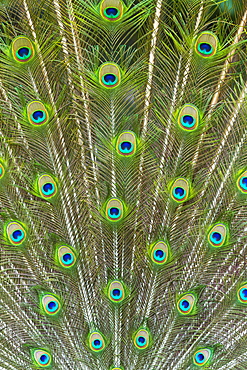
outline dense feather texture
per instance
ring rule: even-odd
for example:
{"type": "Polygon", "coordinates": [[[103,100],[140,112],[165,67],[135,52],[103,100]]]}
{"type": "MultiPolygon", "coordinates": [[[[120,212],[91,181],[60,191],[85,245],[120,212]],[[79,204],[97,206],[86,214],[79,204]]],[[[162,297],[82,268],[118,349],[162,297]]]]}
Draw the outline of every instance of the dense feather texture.
{"type": "Polygon", "coordinates": [[[70,0],[1,0],[0,5],[0,217],[1,221],[0,278],[0,350],[2,370],[45,368],[59,369],[148,370],[208,368],[218,370],[247,368],[246,351],[246,304],[247,300],[246,247],[247,146],[246,111],[247,80],[246,71],[246,37],[247,5],[246,1],[178,0],[104,0],[100,1],[70,0]]]}

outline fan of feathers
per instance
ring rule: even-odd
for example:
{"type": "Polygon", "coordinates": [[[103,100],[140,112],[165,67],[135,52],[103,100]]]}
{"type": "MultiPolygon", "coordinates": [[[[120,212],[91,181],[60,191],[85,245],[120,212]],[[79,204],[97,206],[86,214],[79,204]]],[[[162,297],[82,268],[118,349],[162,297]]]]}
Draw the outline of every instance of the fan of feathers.
{"type": "Polygon", "coordinates": [[[30,370],[34,369],[75,370],[243,370],[247,369],[247,146],[247,1],[228,0],[0,0],[0,370],[30,370]]]}

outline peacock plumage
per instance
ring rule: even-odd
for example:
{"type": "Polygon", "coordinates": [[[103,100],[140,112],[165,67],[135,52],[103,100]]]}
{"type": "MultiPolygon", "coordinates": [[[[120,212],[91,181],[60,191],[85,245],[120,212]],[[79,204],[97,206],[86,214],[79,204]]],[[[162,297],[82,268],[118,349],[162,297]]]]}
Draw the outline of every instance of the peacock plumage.
{"type": "Polygon", "coordinates": [[[195,370],[201,368],[215,370],[247,370],[247,328],[247,94],[246,53],[247,1],[226,0],[0,0],[0,332],[0,370],[16,370],[44,368],[62,370],[195,370]]]}

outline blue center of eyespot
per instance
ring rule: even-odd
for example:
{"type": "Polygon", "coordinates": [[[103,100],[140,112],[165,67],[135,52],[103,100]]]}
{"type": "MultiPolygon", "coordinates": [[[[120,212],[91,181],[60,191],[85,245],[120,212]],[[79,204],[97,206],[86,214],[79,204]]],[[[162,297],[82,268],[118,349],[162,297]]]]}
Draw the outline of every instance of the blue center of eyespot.
{"type": "Polygon", "coordinates": [[[247,190],[247,177],[242,177],[240,180],[240,185],[243,189],[247,190]]]}
{"type": "Polygon", "coordinates": [[[130,153],[133,149],[133,144],[130,142],[126,141],[121,143],[120,144],[120,148],[121,152],[126,153],[130,153]]]}
{"type": "Polygon", "coordinates": [[[118,218],[120,216],[121,212],[119,208],[115,207],[111,207],[108,211],[108,215],[112,218],[118,218]]]}
{"type": "Polygon", "coordinates": [[[53,312],[57,310],[58,306],[57,302],[53,301],[52,301],[50,302],[49,302],[47,306],[50,312],[53,312]]]}
{"type": "Polygon", "coordinates": [[[50,183],[45,183],[42,188],[43,188],[43,193],[46,195],[51,195],[54,191],[54,184],[50,183]]]}
{"type": "Polygon", "coordinates": [[[49,360],[49,357],[45,354],[44,354],[40,356],[40,361],[42,364],[46,364],[49,360]]]}
{"type": "Polygon", "coordinates": [[[46,117],[46,116],[45,112],[41,110],[36,110],[38,111],[34,111],[32,114],[32,120],[36,123],[40,123],[44,121],[46,117]]]}
{"type": "Polygon", "coordinates": [[[121,211],[117,208],[114,207],[110,208],[110,214],[113,216],[118,216],[120,212],[121,211]]]}
{"type": "Polygon", "coordinates": [[[242,288],[240,292],[240,295],[241,299],[246,300],[247,300],[247,288],[242,288]]]}
{"type": "Polygon", "coordinates": [[[93,342],[93,344],[94,348],[98,348],[102,346],[102,341],[99,339],[95,339],[93,342]]]}
{"type": "Polygon", "coordinates": [[[195,121],[194,117],[190,115],[186,115],[182,117],[182,124],[183,126],[191,128],[194,125],[195,121]]]}
{"type": "Polygon", "coordinates": [[[184,198],[184,197],[186,193],[186,191],[181,187],[175,187],[173,191],[173,193],[175,197],[175,198],[180,199],[184,198]]]}
{"type": "Polygon", "coordinates": [[[199,51],[204,54],[206,54],[206,55],[211,53],[212,51],[212,46],[208,43],[200,43],[198,47],[199,47],[199,51]]]}
{"type": "Polygon", "coordinates": [[[116,300],[120,300],[122,298],[123,294],[121,290],[117,288],[114,289],[110,291],[112,292],[110,293],[112,298],[116,300]]]}
{"type": "Polygon", "coordinates": [[[167,254],[163,251],[159,249],[157,250],[155,250],[154,255],[155,259],[159,261],[165,260],[164,259],[166,255],[167,254]]]}
{"type": "Polygon", "coordinates": [[[116,18],[119,14],[120,13],[118,9],[117,8],[109,7],[110,8],[106,8],[104,11],[105,15],[110,18],[116,18]]]}
{"type": "Polygon", "coordinates": [[[113,74],[105,74],[103,77],[103,82],[108,85],[112,85],[116,83],[117,81],[117,77],[113,74]]]}
{"type": "Polygon", "coordinates": [[[146,344],[146,340],[145,337],[141,336],[140,335],[137,339],[137,341],[138,345],[143,346],[146,344]]]}
{"type": "Polygon", "coordinates": [[[198,363],[202,363],[204,361],[205,357],[203,354],[204,353],[198,353],[196,356],[196,360],[198,363]]]}
{"type": "Polygon", "coordinates": [[[113,289],[113,293],[112,291],[113,296],[118,297],[120,297],[120,293],[121,293],[119,289],[113,289]]]}
{"type": "Polygon", "coordinates": [[[180,308],[183,310],[187,310],[189,308],[190,304],[188,301],[189,300],[182,300],[180,303],[180,308]]]}
{"type": "Polygon", "coordinates": [[[164,254],[165,253],[161,250],[156,250],[155,252],[155,256],[161,258],[163,258],[164,254]]]}
{"type": "Polygon", "coordinates": [[[214,232],[212,233],[210,238],[213,243],[219,244],[222,240],[222,235],[218,232],[214,232]]]}
{"type": "Polygon", "coordinates": [[[27,47],[24,47],[20,48],[17,52],[17,56],[21,59],[26,59],[30,57],[31,53],[31,49],[27,47]]]}
{"type": "Polygon", "coordinates": [[[22,230],[18,229],[19,230],[15,230],[12,234],[12,239],[17,242],[22,240],[24,236],[24,234],[22,230]]]}
{"type": "Polygon", "coordinates": [[[69,264],[73,262],[74,259],[72,254],[71,253],[67,253],[62,256],[63,261],[65,264],[69,264]]]}
{"type": "Polygon", "coordinates": [[[0,164],[0,176],[2,176],[3,172],[3,170],[0,164]]]}

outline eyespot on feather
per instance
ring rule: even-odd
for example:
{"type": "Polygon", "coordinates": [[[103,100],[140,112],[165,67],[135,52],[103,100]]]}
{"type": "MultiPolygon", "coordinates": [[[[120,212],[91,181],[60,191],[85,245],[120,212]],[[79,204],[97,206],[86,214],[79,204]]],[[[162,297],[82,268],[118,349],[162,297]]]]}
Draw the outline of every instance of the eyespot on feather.
{"type": "Polygon", "coordinates": [[[201,367],[209,364],[210,360],[212,357],[213,353],[211,349],[207,348],[202,348],[195,352],[193,356],[193,361],[194,365],[201,367]]]}
{"type": "Polygon", "coordinates": [[[105,348],[105,340],[103,336],[100,332],[94,332],[90,334],[89,335],[89,339],[88,337],[89,345],[90,349],[94,352],[100,352],[104,350],[105,348]]]}
{"type": "Polygon", "coordinates": [[[66,269],[70,269],[74,267],[76,263],[77,258],[75,253],[72,248],[66,245],[65,245],[57,247],[56,256],[58,262],[60,266],[66,269]]]}
{"type": "Polygon", "coordinates": [[[227,227],[222,223],[217,223],[212,227],[208,233],[208,240],[209,244],[213,247],[220,247],[224,245],[226,241],[228,232],[227,227]]]}
{"type": "Polygon", "coordinates": [[[61,310],[61,304],[58,298],[54,295],[49,293],[50,294],[45,294],[41,296],[40,300],[42,312],[48,316],[56,316],[61,310]]]}
{"type": "Polygon", "coordinates": [[[247,171],[244,172],[238,177],[237,182],[237,186],[241,193],[246,194],[247,194],[247,171]]]}
{"type": "Polygon", "coordinates": [[[127,131],[120,134],[117,140],[116,147],[116,149],[119,155],[126,157],[131,156],[136,153],[136,137],[134,133],[130,131],[127,131]]]}
{"type": "Polygon", "coordinates": [[[187,293],[189,294],[186,294],[181,297],[180,298],[177,303],[177,308],[179,313],[183,315],[187,315],[191,314],[193,309],[195,305],[196,299],[195,295],[191,293],[187,293]]]}
{"type": "Polygon", "coordinates": [[[108,21],[113,22],[118,20],[122,17],[123,13],[123,4],[121,0],[103,0],[100,5],[100,13],[103,18],[108,21]]]}
{"type": "Polygon", "coordinates": [[[1,158],[0,161],[0,182],[2,178],[3,180],[3,178],[5,174],[5,169],[4,165],[1,161],[1,158]]]}
{"type": "Polygon", "coordinates": [[[103,64],[102,64],[99,69],[99,83],[106,88],[111,89],[116,87],[120,84],[121,80],[121,75],[120,70],[117,64],[108,62],[103,64]]]}
{"type": "Polygon", "coordinates": [[[120,281],[116,280],[114,280],[109,284],[107,292],[107,295],[111,302],[116,303],[116,304],[120,303],[125,299],[126,295],[125,287],[124,286],[120,281]]]}
{"type": "Polygon", "coordinates": [[[238,290],[237,293],[237,297],[239,302],[245,304],[247,304],[247,283],[246,283],[242,285],[241,286],[238,290]]]}
{"type": "Polygon", "coordinates": [[[159,241],[150,247],[149,251],[149,255],[151,259],[152,262],[157,266],[162,266],[167,262],[169,255],[169,249],[167,244],[163,241],[159,241]]]}
{"type": "Polygon", "coordinates": [[[186,201],[188,199],[190,187],[188,182],[186,179],[182,178],[179,178],[174,181],[170,191],[172,199],[178,203],[186,201]]]}
{"type": "Polygon", "coordinates": [[[26,230],[24,224],[21,223],[17,221],[13,221],[6,224],[5,231],[7,238],[10,243],[15,246],[21,246],[22,244],[25,240],[27,235],[26,230]]]}
{"type": "Polygon", "coordinates": [[[143,328],[140,328],[135,334],[133,340],[134,344],[136,348],[142,351],[143,350],[147,349],[150,345],[150,335],[149,331],[143,328]]]}
{"type": "Polygon", "coordinates": [[[208,58],[214,56],[217,51],[218,44],[218,40],[215,34],[214,33],[205,31],[207,32],[202,32],[198,37],[195,44],[195,50],[198,55],[204,58],[208,58]]]}
{"type": "Polygon", "coordinates": [[[199,113],[197,108],[191,104],[185,104],[181,109],[178,118],[178,124],[181,129],[185,131],[190,132],[195,130],[198,128],[199,120],[199,113]]]}
{"type": "Polygon", "coordinates": [[[34,54],[34,48],[31,41],[27,37],[23,36],[17,36],[12,42],[11,48],[13,57],[17,62],[24,63],[28,62],[33,58],[34,54]]]}
{"type": "Polygon", "coordinates": [[[27,115],[29,123],[34,126],[41,126],[47,123],[49,119],[49,115],[47,110],[45,106],[42,102],[38,101],[33,101],[29,103],[27,107],[27,115]]]}
{"type": "Polygon", "coordinates": [[[43,349],[34,349],[32,350],[31,351],[31,355],[35,366],[39,367],[40,368],[45,368],[50,367],[52,362],[52,358],[51,354],[47,351],[43,349]]]}
{"type": "Polygon", "coordinates": [[[44,175],[39,176],[38,181],[38,190],[40,197],[47,200],[54,197],[57,193],[57,186],[56,181],[51,177],[53,176],[46,174],[42,174],[44,175]]]}
{"type": "Polygon", "coordinates": [[[107,202],[105,214],[106,214],[106,217],[109,221],[114,222],[121,220],[123,216],[123,213],[124,209],[122,201],[116,198],[112,198],[107,202]]]}

